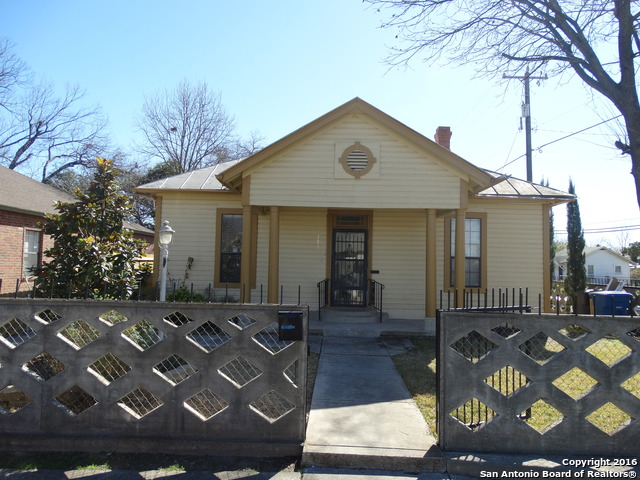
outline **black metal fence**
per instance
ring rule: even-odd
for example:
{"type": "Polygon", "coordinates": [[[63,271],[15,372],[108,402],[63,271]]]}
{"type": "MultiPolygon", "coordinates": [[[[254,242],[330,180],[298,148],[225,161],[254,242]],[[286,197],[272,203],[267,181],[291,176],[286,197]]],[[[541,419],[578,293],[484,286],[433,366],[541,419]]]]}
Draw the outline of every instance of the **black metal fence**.
{"type": "MultiPolygon", "coordinates": [[[[43,287],[44,283],[35,278],[28,281],[22,278],[7,280],[0,278],[0,298],[28,298],[35,299],[39,298],[50,299],[56,298],[75,299],[93,299],[125,301],[140,301],[144,300],[158,301],[160,297],[160,289],[159,284],[153,286],[149,280],[143,280],[136,282],[134,288],[130,288],[123,282],[121,288],[117,289],[109,288],[105,285],[102,291],[97,293],[88,287],[82,290],[73,285],[66,285],[62,289],[60,283],[52,282],[43,287]]],[[[194,284],[178,281],[169,281],[167,285],[166,302],[211,303],[239,303],[239,289],[232,287],[227,283],[224,287],[214,288],[212,283],[198,289],[194,284]]],[[[280,285],[279,292],[279,304],[285,303],[301,305],[301,284],[291,288],[280,285]]],[[[257,293],[259,305],[267,303],[266,289],[261,283],[257,293]]]]}
{"type": "MultiPolygon", "coordinates": [[[[440,290],[439,295],[439,309],[444,311],[459,310],[492,311],[494,312],[515,313],[529,313],[533,310],[529,302],[529,288],[511,288],[473,289],[462,289],[464,290],[451,289],[446,291],[440,290]]],[[[542,312],[542,296],[538,294],[538,311],[542,312]]]]}

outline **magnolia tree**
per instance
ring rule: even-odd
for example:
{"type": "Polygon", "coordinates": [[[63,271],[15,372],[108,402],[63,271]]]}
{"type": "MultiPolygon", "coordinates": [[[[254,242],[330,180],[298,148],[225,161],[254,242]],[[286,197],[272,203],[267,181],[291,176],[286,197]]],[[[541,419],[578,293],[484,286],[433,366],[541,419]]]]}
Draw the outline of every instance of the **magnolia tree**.
{"type": "Polygon", "coordinates": [[[47,259],[38,273],[41,294],[57,297],[90,298],[128,298],[133,294],[137,285],[149,272],[144,268],[138,268],[136,259],[141,255],[144,242],[133,237],[133,233],[123,227],[123,222],[131,215],[132,205],[128,196],[120,193],[116,177],[118,173],[111,160],[98,159],[96,173],[85,193],[78,189],[74,193],[77,202],[57,202],[56,207],[58,213],[47,215],[42,227],[45,235],[49,235],[53,240],[53,246],[43,253],[47,259]]]}

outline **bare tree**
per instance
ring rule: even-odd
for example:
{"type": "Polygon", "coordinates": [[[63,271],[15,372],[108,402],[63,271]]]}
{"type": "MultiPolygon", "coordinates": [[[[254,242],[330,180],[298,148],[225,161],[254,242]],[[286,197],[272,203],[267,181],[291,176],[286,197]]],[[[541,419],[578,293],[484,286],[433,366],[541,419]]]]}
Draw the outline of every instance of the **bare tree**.
{"type": "Polygon", "coordinates": [[[7,39],[0,39],[0,107],[7,112],[12,112],[14,89],[26,81],[27,74],[28,70],[25,64],[14,54],[10,51],[12,46],[7,39]]]}
{"type": "Polygon", "coordinates": [[[138,146],[139,152],[151,158],[159,159],[161,163],[175,163],[180,173],[216,164],[221,160],[227,159],[229,148],[233,141],[234,121],[227,113],[221,102],[220,95],[210,91],[206,83],[202,82],[195,86],[184,80],[172,91],[166,91],[146,99],[137,125],[144,138],[144,143],[138,146]]]}
{"type": "Polygon", "coordinates": [[[108,141],[105,134],[106,120],[98,107],[83,107],[84,93],[76,86],[68,86],[63,96],[57,96],[52,85],[46,82],[34,83],[33,78],[23,62],[11,53],[9,42],[3,39],[0,43],[0,124],[0,164],[10,169],[28,170],[31,175],[39,177],[43,183],[60,173],[78,166],[85,167],[93,165],[97,156],[104,155],[108,141]]]}
{"type": "Polygon", "coordinates": [[[638,98],[636,68],[640,52],[640,2],[635,0],[364,0],[378,6],[380,11],[388,9],[392,12],[388,20],[383,22],[383,27],[397,29],[398,46],[393,47],[389,62],[393,64],[406,63],[416,56],[435,61],[445,54],[453,63],[478,65],[479,73],[489,75],[520,74],[527,70],[532,73],[543,66],[550,75],[572,71],[589,87],[606,98],[621,115],[624,121],[626,138],[618,138],[613,144],[624,154],[630,155],[638,202],[640,206],[640,104],[638,98]]]}
{"type": "Polygon", "coordinates": [[[84,107],[80,106],[84,93],[77,87],[67,87],[64,97],[56,97],[50,84],[42,83],[32,87],[30,91],[15,107],[14,112],[4,130],[0,131],[0,162],[10,169],[27,167],[33,172],[37,171],[41,181],[45,182],[58,173],[77,166],[87,167],[95,162],[95,158],[104,153],[108,140],[104,132],[107,123],[98,107],[84,107]]]}

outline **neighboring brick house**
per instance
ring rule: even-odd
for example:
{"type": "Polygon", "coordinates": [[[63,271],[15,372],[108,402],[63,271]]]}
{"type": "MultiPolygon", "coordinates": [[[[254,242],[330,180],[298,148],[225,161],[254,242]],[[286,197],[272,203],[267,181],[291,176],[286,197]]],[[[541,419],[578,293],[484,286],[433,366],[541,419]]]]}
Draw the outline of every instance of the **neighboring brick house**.
{"type": "MultiPolygon", "coordinates": [[[[20,292],[31,290],[31,268],[41,265],[43,252],[52,246],[52,241],[48,236],[44,236],[37,224],[43,220],[45,214],[55,213],[54,203],[58,201],[70,202],[75,200],[72,196],[60,190],[32,179],[0,165],[0,296],[15,293],[17,285],[20,292]]],[[[133,230],[137,238],[141,238],[149,243],[153,243],[153,231],[142,226],[126,222],[125,227],[133,230]]]]}

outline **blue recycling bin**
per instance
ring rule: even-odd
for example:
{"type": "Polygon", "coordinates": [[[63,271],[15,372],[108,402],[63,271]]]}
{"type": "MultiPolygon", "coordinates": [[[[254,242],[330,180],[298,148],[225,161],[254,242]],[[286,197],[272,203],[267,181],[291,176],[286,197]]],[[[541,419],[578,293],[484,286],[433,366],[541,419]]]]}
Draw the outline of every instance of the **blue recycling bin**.
{"type": "Polygon", "coordinates": [[[591,292],[590,296],[593,301],[594,311],[595,315],[629,315],[631,302],[633,298],[632,294],[626,292],[612,291],[599,291],[595,292],[591,292]]]}

